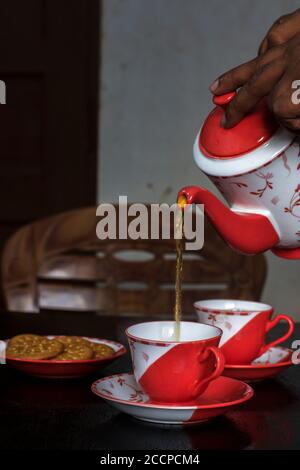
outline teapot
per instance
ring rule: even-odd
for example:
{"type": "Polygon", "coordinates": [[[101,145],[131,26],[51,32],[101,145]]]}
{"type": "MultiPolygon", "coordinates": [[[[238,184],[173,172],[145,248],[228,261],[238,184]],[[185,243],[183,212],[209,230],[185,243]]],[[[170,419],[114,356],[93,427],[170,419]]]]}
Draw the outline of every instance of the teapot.
{"type": "Polygon", "coordinates": [[[196,203],[204,204],[204,211],[224,240],[235,249],[244,254],[256,254],[270,249],[275,255],[288,259],[300,259],[300,140],[292,133],[280,126],[268,108],[266,100],[261,100],[254,110],[246,116],[233,128],[225,129],[221,123],[226,107],[237,93],[232,92],[224,95],[214,97],[213,101],[216,106],[207,117],[195,140],[193,151],[195,161],[198,167],[207,175],[224,197],[229,206],[224,205],[217,197],[205,188],[193,186],[184,187],[178,194],[178,200],[189,204],[196,203]]]}

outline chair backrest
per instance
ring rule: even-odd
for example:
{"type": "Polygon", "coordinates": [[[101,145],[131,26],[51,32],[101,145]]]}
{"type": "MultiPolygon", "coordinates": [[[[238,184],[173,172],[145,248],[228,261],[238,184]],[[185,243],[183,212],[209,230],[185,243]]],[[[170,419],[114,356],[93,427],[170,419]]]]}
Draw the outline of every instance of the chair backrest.
{"type": "MultiPolygon", "coordinates": [[[[37,312],[43,309],[93,311],[108,315],[120,315],[124,314],[161,316],[173,314],[175,294],[174,289],[176,256],[174,239],[166,240],[99,240],[96,236],[96,207],[90,207],[64,213],[35,222],[20,229],[6,242],[2,257],[2,290],[8,310],[37,312]]],[[[233,252],[219,236],[207,220],[205,226],[205,243],[202,251],[189,251],[184,253],[183,278],[183,312],[188,316],[193,313],[193,302],[204,298],[233,298],[257,300],[260,296],[266,275],[266,263],[263,255],[248,257],[233,252]]]]}

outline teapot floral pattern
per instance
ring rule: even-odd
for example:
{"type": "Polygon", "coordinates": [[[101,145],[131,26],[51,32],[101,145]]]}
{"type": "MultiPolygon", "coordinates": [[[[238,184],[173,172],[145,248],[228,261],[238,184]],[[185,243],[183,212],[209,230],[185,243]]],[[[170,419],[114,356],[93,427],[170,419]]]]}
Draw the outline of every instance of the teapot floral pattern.
{"type": "Polygon", "coordinates": [[[300,238],[300,141],[297,136],[288,149],[263,166],[248,173],[225,177],[213,176],[209,176],[214,183],[229,203],[233,210],[240,212],[257,212],[267,216],[279,234],[280,241],[278,247],[286,248],[284,247],[293,248],[299,246],[300,238]]]}

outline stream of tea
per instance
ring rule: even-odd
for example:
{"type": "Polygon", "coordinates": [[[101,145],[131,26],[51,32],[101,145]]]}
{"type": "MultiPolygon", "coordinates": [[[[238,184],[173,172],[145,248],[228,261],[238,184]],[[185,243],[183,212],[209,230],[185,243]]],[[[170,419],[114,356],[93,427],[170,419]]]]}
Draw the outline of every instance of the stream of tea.
{"type": "Polygon", "coordinates": [[[175,225],[176,241],[176,265],[175,288],[175,307],[174,311],[175,321],[175,341],[179,341],[180,337],[180,325],[182,310],[182,281],[183,259],[183,246],[184,242],[183,239],[184,225],[184,221],[183,208],[179,205],[182,209],[176,213],[175,225]]]}

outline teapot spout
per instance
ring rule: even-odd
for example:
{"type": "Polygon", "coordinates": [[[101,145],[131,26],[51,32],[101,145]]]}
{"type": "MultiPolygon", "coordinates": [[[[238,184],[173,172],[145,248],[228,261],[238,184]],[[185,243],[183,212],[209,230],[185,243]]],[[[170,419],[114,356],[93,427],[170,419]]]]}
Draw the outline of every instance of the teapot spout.
{"type": "Polygon", "coordinates": [[[187,204],[197,203],[204,204],[205,213],[221,236],[228,244],[236,250],[245,254],[252,255],[265,251],[274,247],[279,241],[279,237],[274,227],[267,217],[261,214],[236,212],[230,209],[226,206],[215,196],[209,191],[203,188],[194,186],[182,188],[178,195],[178,201],[185,197],[187,204]]]}

